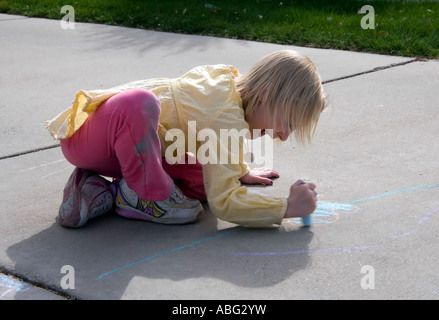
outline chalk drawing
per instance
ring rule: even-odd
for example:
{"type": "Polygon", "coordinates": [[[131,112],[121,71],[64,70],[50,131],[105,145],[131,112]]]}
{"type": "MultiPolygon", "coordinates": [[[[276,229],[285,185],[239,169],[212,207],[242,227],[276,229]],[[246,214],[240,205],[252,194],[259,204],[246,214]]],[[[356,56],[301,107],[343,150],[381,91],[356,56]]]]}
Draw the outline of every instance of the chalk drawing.
{"type": "Polygon", "coordinates": [[[72,170],[72,165],[68,163],[66,159],[62,159],[54,161],[35,166],[26,168],[19,171],[21,173],[32,170],[39,169],[43,172],[50,166],[60,164],[60,163],[65,165],[66,164],[62,169],[58,170],[52,170],[47,174],[41,177],[43,179],[47,178],[50,176],[52,176],[64,171],[68,170],[72,170]]]}
{"type": "Polygon", "coordinates": [[[382,197],[384,197],[401,193],[403,193],[416,190],[423,190],[427,189],[438,188],[439,187],[439,183],[438,185],[427,186],[415,187],[397,190],[396,191],[388,192],[380,194],[365,198],[354,200],[346,203],[350,204],[366,201],[382,197]]]}
{"type": "MultiPolygon", "coordinates": [[[[346,203],[340,203],[325,201],[318,201],[316,209],[311,216],[312,225],[321,224],[333,223],[339,219],[339,213],[354,213],[360,210],[359,208],[350,204],[346,203]]],[[[301,218],[292,218],[290,219],[284,219],[284,223],[292,223],[301,225],[302,223],[301,218]]]]}
{"type": "Polygon", "coordinates": [[[29,285],[13,278],[7,276],[3,274],[0,274],[0,288],[6,288],[6,291],[0,294],[0,300],[4,298],[7,294],[13,291],[17,292],[29,290],[29,285]]]}
{"type": "MultiPolygon", "coordinates": [[[[403,189],[379,194],[365,198],[359,199],[344,203],[329,202],[323,201],[318,201],[316,212],[316,220],[312,223],[331,223],[337,219],[338,213],[345,212],[353,213],[360,209],[351,204],[375,199],[416,190],[422,190],[435,188],[439,188],[439,184],[437,185],[416,187],[403,189]]],[[[205,238],[187,245],[182,246],[172,249],[166,250],[138,261],[133,262],[104,273],[98,276],[97,281],[105,277],[138,264],[146,262],[170,253],[179,251],[193,247],[197,245],[221,238],[233,232],[236,232],[245,229],[242,227],[236,227],[236,228],[222,232],[213,236],[205,238]]],[[[232,255],[263,256],[305,254],[338,251],[359,251],[369,249],[385,247],[383,244],[365,246],[332,248],[309,250],[303,250],[287,252],[267,252],[257,253],[239,252],[231,253],[232,255]]],[[[425,215],[418,223],[418,227],[427,220],[434,214],[439,212],[439,208],[425,215]]],[[[395,237],[399,238],[408,236],[417,232],[418,228],[401,235],[395,237]]],[[[297,218],[290,219],[294,224],[297,218]]]]}
{"type": "MultiPolygon", "coordinates": [[[[337,221],[339,217],[339,213],[356,213],[360,209],[352,204],[357,203],[375,199],[412,191],[430,189],[439,187],[439,183],[438,185],[426,186],[407,188],[389,192],[379,194],[364,198],[358,199],[344,203],[331,202],[327,201],[317,201],[317,208],[312,215],[312,224],[315,225],[315,224],[330,223],[337,221]]],[[[293,218],[291,219],[285,219],[285,223],[303,224],[301,218],[293,218]]]]}
{"type": "Polygon", "coordinates": [[[64,163],[68,161],[65,159],[61,159],[59,160],[58,160],[46,163],[36,166],[30,167],[20,170],[20,172],[23,172],[36,169],[40,169],[54,164],[61,163],[61,162],[64,163]]]}
{"type": "MultiPolygon", "coordinates": [[[[239,252],[234,252],[230,254],[240,256],[265,256],[284,255],[307,254],[319,252],[344,251],[359,251],[367,249],[377,248],[381,248],[385,246],[383,243],[378,245],[374,245],[354,247],[329,248],[325,249],[305,250],[286,252],[261,252],[257,253],[239,252]]],[[[439,212],[439,208],[424,216],[417,224],[419,226],[424,222],[428,220],[433,214],[439,212]]],[[[398,236],[392,236],[388,238],[393,239],[399,238],[406,237],[415,233],[418,231],[418,228],[415,229],[398,236]]]]}
{"type": "Polygon", "coordinates": [[[426,221],[429,220],[432,215],[439,212],[439,208],[435,210],[430,212],[423,217],[417,224],[418,227],[412,230],[400,235],[393,235],[389,237],[389,238],[393,239],[405,237],[415,233],[418,231],[420,225],[426,221]]]}
{"type": "Polygon", "coordinates": [[[261,256],[282,255],[286,255],[305,254],[321,252],[343,251],[360,251],[366,249],[383,247],[383,245],[375,245],[373,246],[366,246],[348,247],[332,248],[322,249],[306,250],[302,250],[286,252],[270,252],[252,253],[240,252],[234,253],[230,253],[233,255],[240,256],[261,256]]]}
{"type": "Polygon", "coordinates": [[[176,248],[164,251],[141,260],[130,263],[121,267],[116,268],[112,270],[102,274],[97,278],[98,280],[113,273],[133,266],[142,263],[146,262],[166,254],[173,252],[179,251],[185,249],[190,248],[199,244],[207,242],[212,240],[217,239],[233,232],[237,231],[238,228],[235,229],[226,231],[210,237],[194,242],[188,245],[186,245],[176,248]]]}
{"type": "MultiPolygon", "coordinates": [[[[357,251],[367,249],[384,247],[383,243],[378,245],[374,245],[358,247],[336,248],[297,251],[289,252],[262,252],[258,253],[238,252],[230,253],[233,255],[262,256],[287,255],[321,252],[340,251],[350,251],[355,250],[357,251]]],[[[375,199],[379,198],[416,190],[423,190],[427,189],[438,188],[439,185],[433,185],[431,186],[426,186],[409,188],[378,194],[370,197],[354,200],[346,203],[345,205],[349,206],[351,204],[375,199]]],[[[439,208],[426,214],[417,224],[418,227],[403,234],[399,235],[393,235],[384,239],[395,239],[409,236],[417,232],[421,224],[430,219],[432,215],[439,212],[439,208]]],[[[329,203],[332,205],[324,205],[321,209],[323,216],[327,217],[332,215],[335,212],[339,212],[338,208],[343,208],[343,204],[337,203],[329,203]]],[[[299,220],[291,219],[296,223],[301,223],[300,218],[299,220]]],[[[346,207],[347,211],[349,211],[350,207],[346,207]]],[[[317,220],[312,222],[315,223],[319,221],[317,220]]]]}

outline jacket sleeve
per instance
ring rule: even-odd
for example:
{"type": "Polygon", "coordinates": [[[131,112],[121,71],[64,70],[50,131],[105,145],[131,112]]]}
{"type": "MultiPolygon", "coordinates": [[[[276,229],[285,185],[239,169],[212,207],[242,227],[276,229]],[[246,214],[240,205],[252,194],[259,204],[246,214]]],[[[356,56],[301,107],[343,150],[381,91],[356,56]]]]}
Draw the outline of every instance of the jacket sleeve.
{"type": "Polygon", "coordinates": [[[220,219],[245,226],[254,227],[261,227],[281,223],[285,213],[288,199],[269,196],[241,185],[239,178],[245,174],[241,166],[232,164],[207,164],[203,166],[203,175],[205,188],[210,209],[220,219]]]}
{"type": "MultiPolygon", "coordinates": [[[[285,213],[287,204],[287,198],[274,197],[264,194],[242,185],[239,179],[250,171],[249,167],[244,160],[244,142],[241,135],[236,130],[230,132],[225,140],[220,129],[215,129],[219,137],[216,141],[217,147],[217,159],[216,163],[209,162],[203,165],[203,176],[206,193],[210,209],[220,219],[245,226],[258,227],[281,223],[285,213]]],[[[220,123],[222,121],[218,121],[213,127],[226,127],[227,123],[220,123]]],[[[242,123],[236,121],[232,127],[243,127],[242,123]]]]}

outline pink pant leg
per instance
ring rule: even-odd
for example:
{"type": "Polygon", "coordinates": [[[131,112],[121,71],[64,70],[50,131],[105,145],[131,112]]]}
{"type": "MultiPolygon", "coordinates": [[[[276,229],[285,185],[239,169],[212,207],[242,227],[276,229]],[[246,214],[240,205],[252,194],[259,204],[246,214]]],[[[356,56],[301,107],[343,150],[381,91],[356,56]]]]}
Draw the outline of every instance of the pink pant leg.
{"type": "Polygon", "coordinates": [[[207,201],[207,198],[204,186],[204,183],[202,171],[202,165],[198,161],[194,164],[188,164],[187,155],[186,156],[186,164],[179,164],[171,165],[166,162],[165,158],[163,158],[162,163],[163,168],[170,176],[174,181],[175,185],[181,190],[186,197],[203,201],[207,201]]]}
{"type": "Polygon", "coordinates": [[[116,178],[124,177],[128,185],[142,200],[161,201],[169,198],[174,189],[174,185],[172,180],[162,167],[162,159],[160,142],[157,132],[160,109],[160,103],[153,93],[143,89],[132,89],[113,96],[103,103],[94,114],[90,116],[80,129],[69,139],[61,140],[61,147],[66,159],[75,166],[94,171],[99,174],[116,178]]]}

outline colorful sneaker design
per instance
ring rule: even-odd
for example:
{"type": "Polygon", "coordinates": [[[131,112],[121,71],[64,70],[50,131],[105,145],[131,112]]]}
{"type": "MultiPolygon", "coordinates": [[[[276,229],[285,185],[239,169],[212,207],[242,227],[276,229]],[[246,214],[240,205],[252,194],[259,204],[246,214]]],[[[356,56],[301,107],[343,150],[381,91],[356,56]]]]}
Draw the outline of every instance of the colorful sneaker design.
{"type": "Polygon", "coordinates": [[[113,206],[113,197],[109,188],[109,181],[92,172],[81,168],[75,168],[64,188],[63,200],[59,210],[59,214],[57,218],[57,222],[66,227],[76,228],[84,226],[88,220],[104,214],[110,211],[113,206]]]}
{"type": "Polygon", "coordinates": [[[150,201],[140,199],[134,191],[129,188],[124,178],[119,181],[115,200],[116,206],[115,211],[120,215],[132,219],[138,219],[163,224],[185,224],[195,222],[204,213],[204,209],[199,200],[190,199],[184,196],[177,186],[171,196],[166,201],[150,201]]]}

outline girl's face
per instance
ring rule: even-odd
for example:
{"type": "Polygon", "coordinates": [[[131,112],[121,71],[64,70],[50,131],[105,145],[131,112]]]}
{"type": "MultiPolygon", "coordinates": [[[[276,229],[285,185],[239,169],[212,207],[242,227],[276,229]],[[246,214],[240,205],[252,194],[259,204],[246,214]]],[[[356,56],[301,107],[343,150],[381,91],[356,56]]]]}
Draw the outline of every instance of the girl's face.
{"type": "Polygon", "coordinates": [[[291,133],[294,131],[294,128],[284,128],[280,114],[279,113],[274,120],[274,115],[270,113],[267,107],[266,108],[264,104],[261,100],[257,106],[253,115],[246,117],[246,120],[249,126],[251,137],[250,139],[255,139],[266,134],[270,134],[266,130],[272,130],[273,134],[272,137],[273,139],[278,138],[283,141],[286,141],[291,133]],[[260,135],[257,133],[260,132],[260,135]]]}

